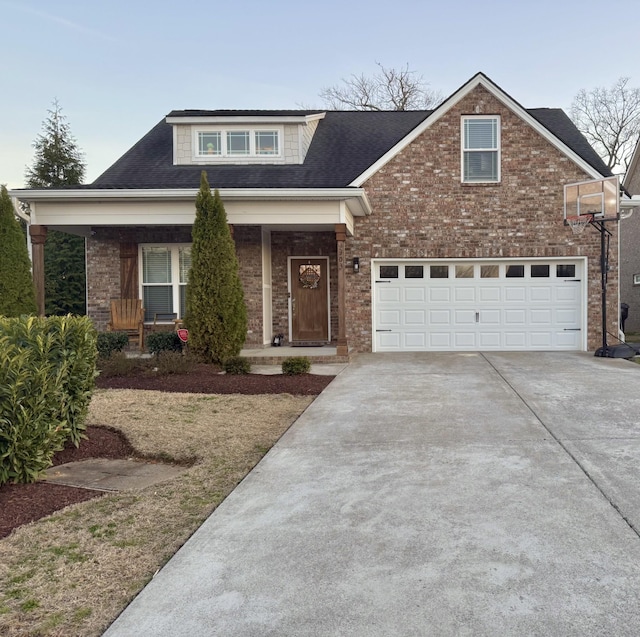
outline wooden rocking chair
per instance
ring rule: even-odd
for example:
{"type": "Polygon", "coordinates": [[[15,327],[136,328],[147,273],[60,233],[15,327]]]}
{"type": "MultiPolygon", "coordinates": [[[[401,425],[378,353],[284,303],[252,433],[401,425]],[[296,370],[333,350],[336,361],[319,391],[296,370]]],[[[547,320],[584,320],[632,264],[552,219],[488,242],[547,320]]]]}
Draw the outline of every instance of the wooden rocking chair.
{"type": "Polygon", "coordinates": [[[144,342],[144,310],[140,299],[111,300],[111,319],[107,326],[107,331],[117,331],[126,332],[130,340],[137,341],[141,351],[143,350],[144,342]]]}

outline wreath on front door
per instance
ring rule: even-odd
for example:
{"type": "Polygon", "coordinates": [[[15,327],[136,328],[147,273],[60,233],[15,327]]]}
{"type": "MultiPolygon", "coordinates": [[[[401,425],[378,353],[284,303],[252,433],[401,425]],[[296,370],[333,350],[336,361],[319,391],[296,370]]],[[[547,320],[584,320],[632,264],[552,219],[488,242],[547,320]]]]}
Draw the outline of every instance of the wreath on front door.
{"type": "Polygon", "coordinates": [[[317,265],[307,265],[305,266],[300,266],[299,275],[299,280],[303,288],[308,289],[317,289],[321,279],[319,271],[321,266],[317,265]]]}

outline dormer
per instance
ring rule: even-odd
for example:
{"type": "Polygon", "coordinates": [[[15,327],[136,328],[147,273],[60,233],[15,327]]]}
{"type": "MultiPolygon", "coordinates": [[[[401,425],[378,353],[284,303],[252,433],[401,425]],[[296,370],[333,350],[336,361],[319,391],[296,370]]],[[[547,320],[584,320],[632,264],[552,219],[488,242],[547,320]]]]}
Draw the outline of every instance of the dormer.
{"type": "Polygon", "coordinates": [[[215,165],[228,164],[235,165],[258,164],[302,164],[304,160],[319,122],[326,114],[322,111],[214,111],[185,110],[169,112],[165,121],[173,127],[173,165],[215,165]]]}

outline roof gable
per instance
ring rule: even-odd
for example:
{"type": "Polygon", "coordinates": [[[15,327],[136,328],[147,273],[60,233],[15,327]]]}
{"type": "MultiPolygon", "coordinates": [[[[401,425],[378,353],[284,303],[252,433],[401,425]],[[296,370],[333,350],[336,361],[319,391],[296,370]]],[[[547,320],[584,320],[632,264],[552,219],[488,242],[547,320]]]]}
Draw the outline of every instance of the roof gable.
{"type": "Polygon", "coordinates": [[[478,73],[438,106],[422,122],[353,181],[348,185],[360,187],[372,176],[425,131],[432,126],[457,104],[479,86],[483,87],[517,116],[534,129],[550,143],[567,156],[583,170],[594,178],[611,175],[610,171],[561,109],[526,109],[482,73],[478,73]]]}
{"type": "Polygon", "coordinates": [[[640,194],[640,137],[637,143],[624,179],[624,188],[632,194],[640,194]]]}

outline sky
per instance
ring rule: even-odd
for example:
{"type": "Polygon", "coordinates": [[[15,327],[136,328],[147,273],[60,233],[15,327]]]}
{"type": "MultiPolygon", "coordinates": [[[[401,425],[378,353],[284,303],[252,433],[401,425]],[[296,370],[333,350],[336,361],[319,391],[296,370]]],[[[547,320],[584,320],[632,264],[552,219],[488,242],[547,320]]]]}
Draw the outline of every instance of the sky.
{"type": "Polygon", "coordinates": [[[288,0],[127,0],[0,0],[0,182],[11,188],[23,188],[25,169],[34,162],[33,143],[57,98],[86,163],[85,183],[91,183],[169,112],[175,109],[228,109],[323,108],[320,91],[354,74],[374,75],[377,62],[392,68],[408,66],[446,97],[480,70],[526,108],[551,107],[569,109],[578,90],[612,85],[620,76],[631,77],[630,86],[640,86],[640,54],[637,45],[638,0],[540,0],[531,3],[520,0],[459,0],[455,3],[429,0],[325,0],[319,3],[288,0]]]}

